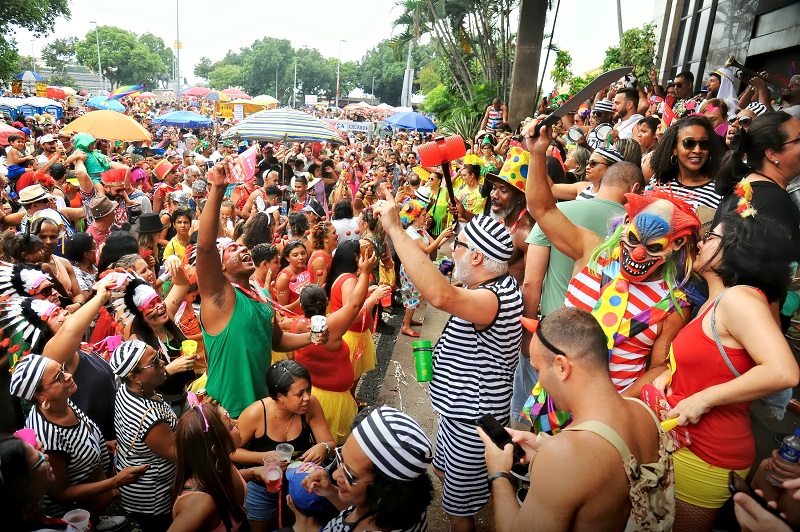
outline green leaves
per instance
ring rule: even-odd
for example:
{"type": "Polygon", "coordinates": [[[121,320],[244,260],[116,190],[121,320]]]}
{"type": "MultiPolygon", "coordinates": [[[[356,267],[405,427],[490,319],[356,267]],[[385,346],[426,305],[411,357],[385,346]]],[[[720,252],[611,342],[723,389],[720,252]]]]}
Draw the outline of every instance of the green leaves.
{"type": "Polygon", "coordinates": [[[47,35],[51,31],[55,19],[60,16],[70,17],[70,12],[67,0],[1,0],[0,5],[0,81],[8,81],[18,70],[19,55],[16,49],[16,42],[13,37],[16,27],[24,28],[34,33],[37,37],[47,35]]]}
{"type": "Polygon", "coordinates": [[[655,52],[656,40],[654,31],[655,25],[647,24],[640,28],[632,28],[624,33],[619,46],[615,47],[609,47],[606,51],[606,57],[602,67],[604,71],[623,66],[634,65],[638,76],[646,76],[655,64],[655,52]]]}
{"type": "MultiPolygon", "coordinates": [[[[160,38],[151,35],[142,42],[135,33],[111,26],[101,26],[97,29],[99,41],[101,60],[104,76],[111,81],[113,86],[132,84],[142,84],[146,86],[154,86],[159,79],[168,79],[169,73],[166,66],[160,56],[148,46],[163,47],[164,45],[160,38]]],[[[87,33],[84,39],[76,44],[76,58],[79,63],[97,72],[98,62],[95,33],[93,30],[87,33]]]]}

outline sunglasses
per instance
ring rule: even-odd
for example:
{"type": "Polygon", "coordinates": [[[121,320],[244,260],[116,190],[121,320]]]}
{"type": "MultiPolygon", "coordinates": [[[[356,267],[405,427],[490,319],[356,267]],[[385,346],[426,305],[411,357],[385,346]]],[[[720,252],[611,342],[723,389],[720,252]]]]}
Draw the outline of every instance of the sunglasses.
{"type": "Polygon", "coordinates": [[[740,126],[744,127],[748,127],[752,123],[753,119],[748,116],[733,116],[728,119],[727,124],[732,125],[738,122],[740,126]]]}
{"type": "Polygon", "coordinates": [[[165,362],[162,358],[160,354],[157,354],[152,363],[143,367],[139,368],[139,371],[142,371],[146,369],[152,368],[156,366],[161,366],[165,364],[165,362]]]}
{"type": "Polygon", "coordinates": [[[703,235],[702,240],[702,242],[705,243],[709,240],[713,238],[722,238],[722,236],[712,231],[708,231],[703,235]]]}
{"type": "Polygon", "coordinates": [[[355,476],[349,470],[344,464],[342,455],[341,450],[341,446],[334,449],[335,455],[334,461],[337,468],[341,467],[343,471],[346,483],[351,486],[355,486],[361,484],[368,484],[374,481],[361,481],[357,480],[355,476]]]}
{"type": "Polygon", "coordinates": [[[44,453],[40,451],[37,450],[39,457],[38,461],[31,467],[30,471],[33,472],[37,469],[43,464],[47,461],[47,459],[44,453]]]}
{"type": "Polygon", "coordinates": [[[706,139],[698,140],[690,138],[687,138],[680,141],[684,149],[689,150],[693,150],[694,148],[699,146],[701,151],[708,151],[710,148],[710,140],[706,139]]]}
{"type": "Polygon", "coordinates": [[[56,374],[52,382],[54,383],[59,382],[64,382],[65,380],[65,374],[67,370],[66,365],[67,364],[62,364],[61,367],[60,371],[56,374]]]}
{"type": "Polygon", "coordinates": [[[597,166],[598,165],[602,165],[609,166],[609,164],[601,161],[593,160],[589,160],[586,166],[589,168],[593,168],[597,166]]]}

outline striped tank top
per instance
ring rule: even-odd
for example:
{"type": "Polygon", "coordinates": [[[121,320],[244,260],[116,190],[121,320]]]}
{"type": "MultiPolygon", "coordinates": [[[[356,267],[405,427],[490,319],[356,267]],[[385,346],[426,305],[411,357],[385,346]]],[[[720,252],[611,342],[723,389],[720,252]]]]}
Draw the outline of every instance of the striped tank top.
{"type": "Polygon", "coordinates": [[[477,289],[487,289],[495,293],[499,301],[498,312],[491,324],[485,329],[477,330],[472,323],[456,316],[450,317],[434,349],[433,362],[433,378],[430,384],[430,394],[434,409],[442,415],[450,418],[473,422],[483,414],[489,413],[501,419],[507,419],[511,401],[513,377],[519,358],[522,329],[520,318],[522,314],[522,296],[515,279],[509,275],[504,275],[491,284],[483,284],[477,289]]]}
{"type": "MultiPolygon", "coordinates": [[[[609,360],[610,375],[618,391],[624,391],[639,377],[645,373],[647,360],[658,332],[658,324],[653,324],[639,334],[614,347],[609,360]]],[[[600,298],[601,289],[600,276],[591,271],[588,265],[573,277],[568,286],[565,306],[574,307],[591,312],[600,298]]],[[[627,306],[623,319],[630,319],[661,301],[669,292],[665,282],[660,280],[658,281],[631,283],[627,306]]]]}

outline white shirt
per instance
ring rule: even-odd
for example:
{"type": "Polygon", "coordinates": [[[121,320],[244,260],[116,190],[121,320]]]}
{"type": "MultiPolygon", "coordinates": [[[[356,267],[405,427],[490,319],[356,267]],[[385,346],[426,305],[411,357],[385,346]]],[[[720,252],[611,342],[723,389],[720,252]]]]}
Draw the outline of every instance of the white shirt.
{"type": "Polygon", "coordinates": [[[640,114],[635,114],[626,120],[618,122],[613,128],[618,132],[618,137],[621,139],[633,139],[633,132],[636,125],[640,121],[645,118],[640,114]]]}

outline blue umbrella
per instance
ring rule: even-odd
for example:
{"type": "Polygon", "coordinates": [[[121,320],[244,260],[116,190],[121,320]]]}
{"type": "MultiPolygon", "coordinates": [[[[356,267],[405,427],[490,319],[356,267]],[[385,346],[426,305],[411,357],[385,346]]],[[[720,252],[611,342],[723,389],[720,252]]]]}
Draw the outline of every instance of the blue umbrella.
{"type": "Polygon", "coordinates": [[[103,110],[111,110],[119,112],[124,112],[125,108],[122,104],[115,100],[111,100],[106,96],[97,96],[87,101],[86,106],[91,108],[103,110]]]}
{"type": "Polygon", "coordinates": [[[25,81],[44,81],[44,78],[35,72],[29,71],[29,70],[21,73],[15,76],[15,79],[25,81]]]}
{"type": "Polygon", "coordinates": [[[437,127],[433,122],[423,115],[416,112],[403,112],[392,115],[384,121],[395,127],[399,127],[422,132],[431,132],[437,129],[437,127]]]}
{"type": "Polygon", "coordinates": [[[168,126],[174,126],[187,128],[210,127],[213,125],[212,120],[200,114],[187,111],[175,111],[154,118],[153,121],[158,124],[168,126]]]}

